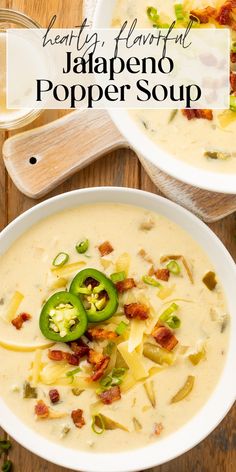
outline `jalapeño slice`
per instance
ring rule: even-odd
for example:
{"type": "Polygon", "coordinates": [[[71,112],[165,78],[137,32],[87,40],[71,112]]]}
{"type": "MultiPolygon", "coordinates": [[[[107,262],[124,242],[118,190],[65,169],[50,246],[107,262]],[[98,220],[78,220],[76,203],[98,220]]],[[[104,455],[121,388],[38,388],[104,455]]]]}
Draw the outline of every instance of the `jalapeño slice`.
{"type": "Polygon", "coordinates": [[[49,339],[56,342],[67,342],[75,340],[81,337],[87,329],[87,316],[83,305],[78,297],[68,292],[57,292],[49,298],[43,307],[40,316],[39,324],[42,334],[49,339]]]}
{"type": "Polygon", "coordinates": [[[102,272],[92,268],[86,268],[78,273],[73,280],[70,287],[70,293],[71,293],[79,297],[85,308],[89,322],[96,323],[104,321],[108,319],[116,312],[118,305],[118,294],[115,286],[111,280],[106,277],[102,272]]]}

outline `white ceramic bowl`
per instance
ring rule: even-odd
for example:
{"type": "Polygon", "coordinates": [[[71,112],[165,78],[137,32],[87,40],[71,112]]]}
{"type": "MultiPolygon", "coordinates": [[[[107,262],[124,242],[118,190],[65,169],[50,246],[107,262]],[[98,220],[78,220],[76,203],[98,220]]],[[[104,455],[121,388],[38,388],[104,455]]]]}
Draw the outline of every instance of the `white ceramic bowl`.
{"type": "MultiPolygon", "coordinates": [[[[190,185],[207,190],[221,193],[236,194],[236,174],[211,172],[191,165],[176,158],[160,147],[151,140],[130,117],[126,110],[121,110],[116,109],[112,110],[108,110],[113,121],[119,130],[129,143],[136,153],[159,168],[159,169],[173,177],[190,185]]],[[[110,27],[116,0],[97,0],[97,5],[94,20],[94,26],[100,28],[106,28],[110,27]]]]}
{"type": "Polygon", "coordinates": [[[182,454],[204,439],[219,423],[227,413],[234,401],[235,395],[234,388],[236,349],[236,312],[235,295],[236,271],[234,262],[222,244],[212,231],[203,223],[189,212],[174,203],[153,194],[131,189],[102,187],[90,189],[78,190],[54,197],[36,206],[20,216],[3,231],[0,236],[0,254],[4,253],[22,233],[26,231],[34,224],[46,217],[60,211],[84,204],[91,204],[101,202],[111,202],[135,205],[163,215],[180,225],[184,229],[198,242],[207,253],[221,279],[226,295],[232,320],[229,348],[225,365],[220,381],[205,406],[184,426],[176,432],[144,448],[122,453],[97,454],[84,452],[63,447],[63,443],[55,444],[37,434],[37,423],[34,431],[30,429],[18,418],[12,413],[1,398],[0,401],[0,422],[2,427],[18,442],[31,451],[47,460],[73,470],[91,472],[125,472],[141,470],[164,463],[182,454]]]}

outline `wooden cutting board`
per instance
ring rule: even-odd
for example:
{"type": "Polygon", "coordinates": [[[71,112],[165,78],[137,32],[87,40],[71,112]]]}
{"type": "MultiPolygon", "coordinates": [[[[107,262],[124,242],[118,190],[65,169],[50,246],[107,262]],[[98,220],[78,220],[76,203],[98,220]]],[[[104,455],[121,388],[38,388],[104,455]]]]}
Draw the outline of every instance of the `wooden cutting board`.
{"type": "MultiPolygon", "coordinates": [[[[45,126],[19,134],[7,140],[3,147],[3,158],[9,174],[20,191],[31,198],[41,198],[69,177],[99,157],[117,148],[128,147],[128,144],[116,128],[106,111],[96,110],[85,110],[74,112],[45,126]]],[[[219,194],[202,190],[183,183],[165,174],[143,157],[138,157],[152,180],[163,194],[191,211],[207,222],[214,222],[236,211],[236,195],[219,194]]],[[[84,0],[84,16],[92,22],[96,0],[84,0]]]]}

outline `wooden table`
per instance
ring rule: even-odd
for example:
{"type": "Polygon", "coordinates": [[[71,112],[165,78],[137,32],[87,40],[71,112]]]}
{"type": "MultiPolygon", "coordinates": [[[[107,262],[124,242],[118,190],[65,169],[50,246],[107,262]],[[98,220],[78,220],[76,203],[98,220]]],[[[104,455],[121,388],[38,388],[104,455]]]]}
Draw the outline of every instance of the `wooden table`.
{"type": "MultiPolygon", "coordinates": [[[[177,459],[165,465],[152,469],[152,472],[232,472],[236,470],[236,433],[235,429],[236,419],[236,408],[234,408],[219,426],[206,440],[189,452],[177,459]]],[[[82,171],[58,188],[53,195],[79,188],[98,186],[124,186],[138,188],[155,193],[159,193],[141,166],[137,158],[131,151],[121,150],[109,155],[82,171]]],[[[43,26],[48,25],[50,18],[57,13],[57,27],[70,27],[79,24],[81,18],[82,0],[0,0],[0,6],[19,10],[31,16],[43,26]]],[[[4,228],[8,223],[21,213],[36,204],[37,202],[23,196],[16,188],[5,171],[2,159],[0,159],[0,229],[4,228]]],[[[9,455],[14,464],[14,472],[62,472],[66,470],[51,464],[35,456],[13,441],[12,448],[9,455]]],[[[235,214],[218,223],[210,226],[224,243],[236,260],[236,223],[235,214]]],[[[41,118],[34,122],[32,126],[38,126],[56,118],[61,114],[57,111],[45,112],[41,118]]],[[[10,133],[0,132],[0,148],[10,133]]],[[[1,436],[6,435],[0,429],[1,436]]]]}

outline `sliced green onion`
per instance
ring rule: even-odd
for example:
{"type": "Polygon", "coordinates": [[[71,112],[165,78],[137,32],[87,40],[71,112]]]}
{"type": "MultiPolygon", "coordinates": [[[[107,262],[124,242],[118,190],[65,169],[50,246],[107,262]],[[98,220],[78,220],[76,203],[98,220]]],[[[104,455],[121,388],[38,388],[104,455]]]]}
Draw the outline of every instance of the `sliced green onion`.
{"type": "Polygon", "coordinates": [[[232,53],[236,53],[236,41],[234,41],[233,43],[232,41],[231,47],[231,51],[232,53]]]}
{"type": "Polygon", "coordinates": [[[128,324],[122,321],[121,321],[117,327],[115,331],[115,333],[119,336],[123,335],[123,334],[126,330],[128,326],[128,324]]]}
{"type": "Polygon", "coordinates": [[[173,274],[175,275],[179,275],[181,271],[180,265],[174,260],[171,260],[167,265],[167,269],[173,274]]]}
{"type": "Polygon", "coordinates": [[[105,425],[102,416],[100,414],[96,414],[92,416],[92,420],[91,427],[94,433],[99,434],[103,434],[105,430],[105,425]]]}
{"type": "Polygon", "coordinates": [[[230,110],[234,112],[236,112],[236,96],[232,95],[230,97],[230,110]]]}
{"type": "Polygon", "coordinates": [[[77,243],[76,246],[76,250],[79,254],[83,254],[88,250],[89,246],[89,241],[90,240],[86,239],[82,241],[77,243]]]}
{"type": "Polygon", "coordinates": [[[146,275],[142,277],[143,282],[147,284],[155,287],[159,287],[159,288],[163,286],[157,281],[157,280],[150,276],[149,276],[146,275]]]}
{"type": "Polygon", "coordinates": [[[122,281],[126,279],[126,273],[124,271],[120,271],[122,272],[113,273],[110,277],[113,283],[117,283],[122,281]]]}
{"type": "Polygon", "coordinates": [[[81,371],[81,367],[80,369],[79,367],[75,369],[67,372],[66,375],[68,377],[72,377],[81,371]]]}
{"type": "Polygon", "coordinates": [[[176,18],[179,22],[180,21],[184,19],[183,4],[175,4],[174,9],[175,7],[175,12],[176,18]]]}
{"type": "Polygon", "coordinates": [[[177,311],[179,307],[176,303],[172,303],[169,308],[166,309],[159,318],[160,321],[165,322],[169,319],[172,314],[177,311]]]}
{"type": "Polygon", "coordinates": [[[126,369],[124,368],[113,368],[113,369],[110,374],[105,377],[102,378],[99,383],[103,388],[105,390],[113,386],[120,385],[122,382],[122,378],[126,371],[126,369]]]}
{"type": "Polygon", "coordinates": [[[69,258],[69,255],[67,253],[61,252],[62,253],[58,253],[58,255],[54,258],[53,262],[53,266],[58,267],[60,267],[64,265],[68,262],[69,258]]]}
{"type": "Polygon", "coordinates": [[[171,315],[166,321],[166,323],[169,327],[173,329],[177,329],[179,328],[181,324],[181,320],[175,315],[171,315]]]}
{"type": "Polygon", "coordinates": [[[147,15],[150,21],[155,24],[159,24],[159,16],[157,12],[157,9],[153,7],[148,7],[147,10],[147,15]]]}

